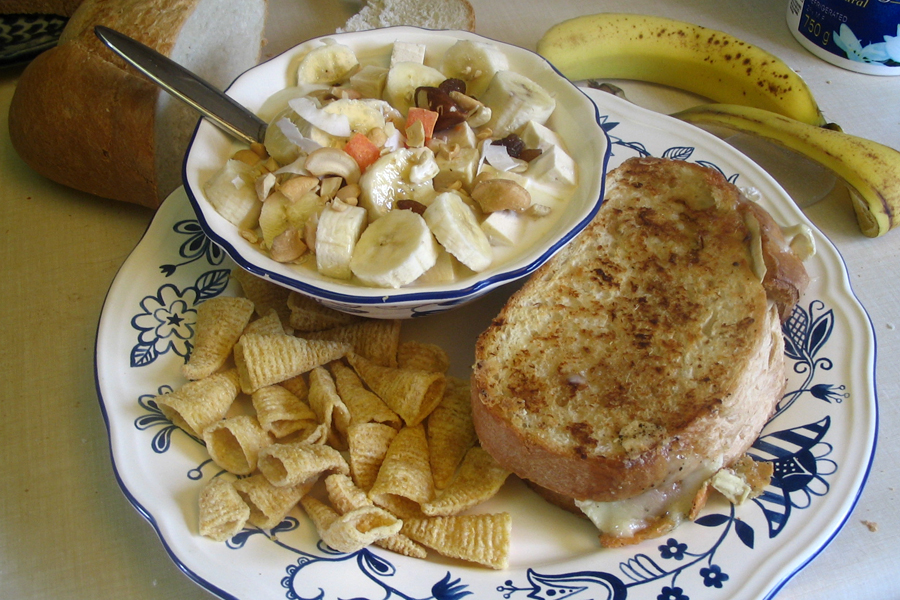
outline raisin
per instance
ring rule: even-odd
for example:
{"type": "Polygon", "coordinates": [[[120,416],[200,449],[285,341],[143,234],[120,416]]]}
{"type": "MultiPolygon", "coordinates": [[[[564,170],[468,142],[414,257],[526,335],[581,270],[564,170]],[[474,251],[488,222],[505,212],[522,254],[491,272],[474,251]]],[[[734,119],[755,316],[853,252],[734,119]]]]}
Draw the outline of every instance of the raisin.
{"type": "Polygon", "coordinates": [[[416,88],[414,96],[416,107],[425,108],[438,113],[438,118],[435,124],[434,131],[442,131],[453,127],[466,120],[466,114],[448,93],[436,87],[426,86],[416,88]]]}
{"type": "Polygon", "coordinates": [[[520,155],[525,148],[525,144],[517,134],[510,134],[499,140],[495,140],[491,145],[500,145],[505,146],[508,154],[514,158],[519,158],[520,155]]]}
{"type": "Polygon", "coordinates": [[[542,154],[542,150],[538,149],[526,148],[520,153],[519,158],[527,162],[530,162],[535,159],[542,154]]]}
{"type": "Polygon", "coordinates": [[[427,207],[419,202],[414,200],[408,199],[403,199],[396,201],[395,206],[397,209],[404,210],[410,210],[415,213],[422,215],[425,211],[427,207]]]}
{"type": "Polygon", "coordinates": [[[439,89],[449,94],[454,91],[456,91],[465,94],[466,92],[466,84],[463,80],[456,78],[450,78],[445,80],[439,85],[439,89]]]}

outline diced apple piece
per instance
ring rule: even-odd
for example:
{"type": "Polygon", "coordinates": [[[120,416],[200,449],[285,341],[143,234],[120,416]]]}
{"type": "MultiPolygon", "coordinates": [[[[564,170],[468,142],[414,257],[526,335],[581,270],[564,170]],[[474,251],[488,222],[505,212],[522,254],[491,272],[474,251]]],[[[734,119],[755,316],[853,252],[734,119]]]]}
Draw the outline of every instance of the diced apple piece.
{"type": "Polygon", "coordinates": [[[391,68],[396,64],[402,62],[411,62],[424,64],[426,49],[426,45],[409,42],[395,41],[393,45],[390,61],[391,68]]]}
{"type": "Polygon", "coordinates": [[[535,186],[542,189],[551,195],[558,196],[568,193],[575,185],[577,180],[577,169],[575,161],[564,151],[558,146],[552,146],[531,162],[525,174],[528,181],[528,185],[535,186]]]}
{"type": "Polygon", "coordinates": [[[451,282],[456,280],[457,275],[457,269],[456,265],[460,263],[448,252],[442,247],[440,247],[435,264],[417,279],[417,283],[424,285],[431,285],[451,282]]]}
{"type": "Polygon", "coordinates": [[[439,167],[439,171],[434,180],[434,184],[437,189],[449,188],[458,181],[466,191],[470,191],[475,177],[479,161],[479,151],[474,148],[460,148],[453,155],[442,151],[436,152],[435,159],[439,167]]]}
{"type": "Polygon", "coordinates": [[[502,210],[493,212],[481,223],[481,227],[487,236],[492,245],[499,246],[513,246],[517,244],[520,239],[524,225],[522,216],[517,212],[510,210],[502,210]]]}
{"type": "Polygon", "coordinates": [[[565,149],[563,139],[557,133],[545,126],[531,119],[523,128],[519,135],[526,147],[545,151],[554,146],[565,149]]]}

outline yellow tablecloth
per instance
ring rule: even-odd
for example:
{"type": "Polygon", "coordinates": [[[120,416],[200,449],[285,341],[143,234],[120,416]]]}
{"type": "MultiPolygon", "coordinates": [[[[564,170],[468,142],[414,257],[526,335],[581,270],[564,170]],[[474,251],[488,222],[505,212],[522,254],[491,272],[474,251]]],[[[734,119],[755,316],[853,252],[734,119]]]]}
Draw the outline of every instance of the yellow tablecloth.
{"type": "MultiPolygon", "coordinates": [[[[93,350],[98,319],[107,288],[153,217],[152,211],[79,193],[43,179],[23,164],[11,147],[5,117],[21,67],[0,70],[0,345],[0,374],[3,382],[0,403],[0,597],[19,600],[144,598],[161,599],[211,598],[176,569],[153,531],[122,495],[111,468],[108,443],[94,385],[93,350]]],[[[878,339],[877,379],[880,404],[879,443],[868,484],[856,509],[837,538],[777,595],[780,600],[836,598],[883,599],[900,597],[900,519],[896,505],[900,474],[900,372],[896,364],[900,349],[900,232],[873,240],[860,236],[845,190],[840,189],[805,211],[844,255],[855,292],[868,311],[878,339]]],[[[548,26],[568,17],[604,10],[661,14],[725,30],[780,55],[809,81],[827,117],[848,131],[900,149],[900,79],[859,75],[826,64],[804,51],[788,32],[784,19],[786,0],[671,0],[665,3],[648,0],[520,0],[514,1],[474,0],[478,33],[532,49],[548,26]]],[[[270,0],[269,55],[308,38],[333,32],[354,10],[353,2],[270,0]]],[[[624,84],[632,100],[651,108],[666,111],[691,99],[649,86],[624,84]]]]}

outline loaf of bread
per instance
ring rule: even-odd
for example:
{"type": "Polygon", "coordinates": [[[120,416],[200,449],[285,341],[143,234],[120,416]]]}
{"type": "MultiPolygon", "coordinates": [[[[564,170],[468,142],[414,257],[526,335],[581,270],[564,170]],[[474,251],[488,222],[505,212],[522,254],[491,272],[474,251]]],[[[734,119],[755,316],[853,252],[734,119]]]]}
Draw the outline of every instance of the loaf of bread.
{"type": "MultiPolygon", "coordinates": [[[[478,340],[472,383],[473,416],[481,444],[500,464],[546,491],[542,494],[560,505],[565,498],[589,503],[621,502],[655,491],[661,504],[673,499],[691,481],[692,491],[684,511],[689,511],[701,481],[744,454],[769,419],[786,383],[779,313],[791,310],[782,305],[784,295],[768,291],[762,273],[764,259],[753,248],[768,245],[761,235],[781,236],[781,231],[759,226],[762,211],[714,170],[680,161],[646,158],[628,160],[608,176],[606,199],[593,223],[532,276],[510,300],[478,340]]],[[[794,274],[769,274],[782,290],[794,285],[793,296],[798,298],[807,283],[805,270],[783,237],[771,243],[794,274]]],[[[633,538],[642,527],[662,532],[659,522],[649,520],[621,534],[633,538]]]]}
{"type": "Polygon", "coordinates": [[[450,29],[475,31],[475,12],[468,0],[430,0],[426,1],[416,0],[368,0],[358,14],[350,18],[338,32],[360,31],[398,25],[415,26],[430,29],[450,29]]]}
{"type": "Polygon", "coordinates": [[[0,5],[0,13],[5,14],[43,14],[50,15],[71,16],[82,2],[84,0],[4,0],[0,5]]]}
{"type": "Polygon", "coordinates": [[[103,25],[133,37],[193,71],[217,87],[224,88],[238,75],[259,61],[267,8],[266,0],[85,0],[70,18],[57,47],[42,54],[24,69],[12,99],[9,114],[9,131],[14,148],[27,164],[43,175],[62,184],[106,198],[155,207],[180,185],[183,156],[199,114],[152,84],[104,46],[94,35],[94,25],[103,25]]]}

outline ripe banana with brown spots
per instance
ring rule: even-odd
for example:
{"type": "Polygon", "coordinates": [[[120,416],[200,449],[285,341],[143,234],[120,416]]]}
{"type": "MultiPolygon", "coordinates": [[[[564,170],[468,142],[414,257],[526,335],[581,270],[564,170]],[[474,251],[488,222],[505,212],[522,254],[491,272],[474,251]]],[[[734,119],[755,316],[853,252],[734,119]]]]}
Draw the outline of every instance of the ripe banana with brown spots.
{"type": "Polygon", "coordinates": [[[676,118],[700,126],[714,126],[755,135],[802,154],[833,172],[847,184],[860,228],[865,236],[874,237],[882,235],[900,223],[900,151],[873,141],[831,129],[809,125],[762,109],[738,105],[708,104],[694,107],[674,114],[676,118]]]}
{"type": "Polygon", "coordinates": [[[821,126],[826,123],[808,86],[802,78],[783,61],[765,50],[723,32],[688,23],[657,16],[614,13],[600,13],[568,19],[551,27],[538,42],[537,51],[565,76],[572,80],[607,78],[640,80],[671,86],[701,95],[720,103],[744,105],[765,109],[811,125],[821,126]]]}

